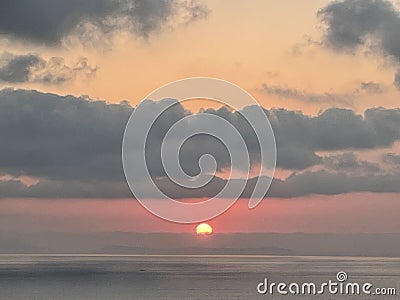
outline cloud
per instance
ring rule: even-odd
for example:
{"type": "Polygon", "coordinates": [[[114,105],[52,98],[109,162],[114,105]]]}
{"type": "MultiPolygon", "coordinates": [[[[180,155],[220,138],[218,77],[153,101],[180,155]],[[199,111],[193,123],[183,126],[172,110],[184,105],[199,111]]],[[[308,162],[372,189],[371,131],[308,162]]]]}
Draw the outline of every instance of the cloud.
{"type": "Polygon", "coordinates": [[[400,174],[381,175],[363,175],[359,176],[349,175],[343,172],[337,173],[331,173],[324,171],[320,171],[316,172],[307,172],[293,175],[283,181],[277,181],[272,184],[270,191],[268,194],[271,197],[275,197],[290,198],[304,196],[314,194],[327,195],[331,195],[355,192],[393,193],[400,193],[400,188],[398,184],[400,178],[400,174]]]}
{"type": "Polygon", "coordinates": [[[113,181],[103,181],[99,180],[95,182],[94,181],[68,180],[43,180],[36,184],[28,186],[17,180],[8,180],[4,181],[0,181],[0,198],[13,198],[17,197],[24,198],[111,198],[130,198],[132,195],[126,183],[122,181],[115,182],[113,181]]]}
{"type": "Polygon", "coordinates": [[[399,139],[400,132],[396,127],[400,121],[400,109],[395,109],[373,108],[365,111],[364,116],[358,115],[351,110],[337,109],[331,109],[327,110],[312,120],[314,132],[315,145],[316,149],[325,150],[356,149],[369,149],[388,146],[392,144],[399,139]]]}
{"type": "Polygon", "coordinates": [[[378,163],[371,162],[360,160],[357,157],[353,152],[346,152],[341,154],[328,156],[323,158],[323,164],[327,169],[339,172],[344,172],[344,171],[348,174],[360,174],[377,173],[381,171],[381,169],[378,163]]]}
{"type": "MultiPolygon", "coordinates": [[[[387,193],[400,193],[400,173],[388,174],[349,175],[344,172],[331,173],[326,171],[321,171],[309,172],[294,174],[284,180],[274,179],[267,195],[268,197],[285,198],[290,198],[301,197],[314,194],[321,195],[333,195],[356,192],[387,193]]],[[[41,182],[35,185],[27,186],[18,181],[11,180],[9,181],[0,181],[0,198],[19,198],[23,197],[34,198],[126,198],[132,197],[130,190],[125,182],[107,182],[55,181],[50,180],[41,182]]],[[[209,184],[204,187],[197,189],[184,188],[176,185],[166,178],[156,179],[156,183],[159,189],[169,196],[176,199],[204,198],[213,197],[227,184],[225,179],[214,177],[209,184]]],[[[245,189],[240,198],[249,198],[252,194],[256,177],[247,181],[245,189]]],[[[141,182],[145,189],[148,183],[141,182]]],[[[238,184],[244,179],[237,179],[238,184]]],[[[147,196],[151,199],[151,194],[147,196]]]]}
{"type": "Polygon", "coordinates": [[[385,109],[381,108],[369,109],[365,111],[364,116],[357,114],[351,110],[333,108],[325,111],[314,117],[304,115],[300,112],[295,112],[282,109],[274,109],[267,112],[269,119],[274,130],[277,144],[278,154],[278,166],[287,169],[296,169],[300,170],[321,163],[321,158],[315,154],[319,151],[325,151],[359,149],[371,149],[390,146],[400,138],[400,130],[398,129],[400,122],[400,109],[385,109]]]}
{"type": "Polygon", "coordinates": [[[0,80],[6,82],[24,82],[29,81],[30,77],[30,69],[35,66],[39,65],[43,61],[37,56],[32,54],[15,56],[4,53],[1,59],[0,76],[0,80]]]}
{"type": "Polygon", "coordinates": [[[95,76],[97,68],[89,65],[86,58],[82,58],[73,66],[66,65],[63,58],[59,57],[51,57],[48,61],[38,55],[34,54],[27,54],[17,55],[6,52],[0,56],[0,82],[13,83],[23,83],[30,82],[54,85],[62,84],[73,80],[77,78],[84,79],[95,76]]]}
{"type": "MultiPolygon", "coordinates": [[[[400,173],[389,174],[350,175],[345,172],[341,172],[333,173],[324,170],[320,171],[309,171],[301,173],[295,173],[283,180],[278,179],[274,179],[267,196],[281,198],[289,198],[300,197],[314,194],[323,195],[332,195],[355,192],[390,193],[400,193],[400,187],[398,183],[400,179],[400,173]]],[[[214,197],[226,184],[226,180],[214,176],[212,181],[204,187],[196,190],[179,187],[173,184],[167,179],[160,179],[157,185],[160,189],[172,198],[199,198],[214,197]]],[[[240,198],[248,198],[252,195],[255,183],[258,178],[253,178],[246,181],[246,186],[240,198]]],[[[238,183],[244,179],[237,179],[238,183]]]]}
{"type": "MultiPolygon", "coordinates": [[[[122,140],[125,126],[133,109],[126,101],[119,104],[109,104],[103,101],[96,101],[83,97],[61,96],[33,91],[5,89],[0,92],[0,174],[10,176],[1,182],[0,197],[12,196],[30,196],[57,197],[61,196],[78,197],[124,196],[128,195],[122,169],[121,154],[122,140]],[[8,180],[21,176],[33,177],[40,182],[27,187],[16,179],[8,180]]],[[[365,111],[364,115],[358,115],[353,110],[339,109],[329,109],[316,116],[307,116],[300,112],[278,109],[265,110],[273,128],[276,137],[278,157],[278,167],[283,169],[305,171],[310,167],[318,165],[326,170],[333,171],[333,175],[325,176],[336,180],[336,173],[352,174],[351,169],[355,167],[363,171],[358,172],[356,178],[371,178],[358,176],[380,173],[373,164],[358,160],[350,154],[328,158],[317,155],[321,151],[349,151],[387,147],[400,140],[400,109],[373,108],[365,111]]],[[[150,174],[155,178],[160,178],[160,184],[176,194],[179,189],[171,189],[169,184],[165,180],[165,171],[161,163],[160,152],[164,135],[175,122],[191,114],[178,103],[161,115],[150,131],[147,146],[147,158],[150,174]]],[[[214,156],[219,170],[223,171],[230,167],[230,157],[225,147],[215,138],[199,135],[190,139],[183,144],[180,155],[182,168],[189,174],[194,175],[200,172],[198,161],[203,154],[208,153],[214,156]]],[[[232,111],[224,107],[219,109],[206,109],[201,112],[217,115],[229,121],[244,137],[253,164],[259,163],[259,145],[251,128],[239,111],[232,111]]],[[[175,100],[166,100],[159,102],[146,101],[146,109],[152,111],[162,111],[166,104],[175,100]]],[[[291,176],[286,182],[292,184],[297,182],[291,176]]],[[[186,127],[196,126],[196,122],[188,122],[186,127]]],[[[139,156],[142,149],[133,149],[139,156]]],[[[245,108],[251,111],[251,107],[245,108]]],[[[146,118],[145,112],[142,117],[146,118]]]]}
{"type": "Polygon", "coordinates": [[[398,155],[394,153],[388,153],[383,156],[384,163],[385,162],[392,165],[396,167],[396,166],[400,166],[400,155],[398,155]]]}
{"type": "Polygon", "coordinates": [[[369,94],[380,94],[384,91],[383,90],[380,84],[375,82],[361,82],[360,87],[361,91],[363,91],[369,94]]]}
{"type": "Polygon", "coordinates": [[[329,104],[341,104],[349,107],[353,107],[353,95],[349,94],[337,94],[326,92],[328,93],[311,93],[293,88],[284,87],[278,86],[274,86],[268,85],[264,83],[262,86],[262,90],[269,95],[274,95],[281,98],[292,99],[308,103],[329,104]]]}
{"type": "Polygon", "coordinates": [[[123,29],[145,37],[154,32],[168,28],[172,28],[199,19],[206,17],[209,9],[196,0],[71,0],[67,1],[61,0],[2,0],[0,4],[0,34],[28,41],[53,45],[58,44],[69,35],[78,33],[83,34],[89,30],[95,29],[103,34],[123,29]]]}
{"type": "Polygon", "coordinates": [[[121,165],[121,144],[124,128],[133,108],[126,104],[108,104],[103,101],[92,101],[88,99],[69,96],[61,96],[30,91],[5,89],[0,92],[0,132],[2,148],[0,146],[0,170],[4,171],[13,176],[27,175],[32,177],[68,180],[76,179],[87,180],[123,180],[121,165]]]}
{"type": "Polygon", "coordinates": [[[400,89],[400,68],[395,75],[395,80],[394,82],[397,88],[400,89]]]}
{"type": "MultiPolygon", "coordinates": [[[[400,14],[398,9],[394,6],[392,2],[384,0],[345,0],[332,2],[323,8],[319,10],[318,15],[325,27],[324,30],[323,43],[327,46],[335,50],[342,51],[354,51],[361,47],[366,47],[373,53],[387,57],[395,60],[398,65],[400,62],[400,14]]],[[[398,88],[398,76],[396,75],[395,82],[398,88]]]]}
{"type": "Polygon", "coordinates": [[[380,84],[375,82],[370,81],[368,82],[361,82],[352,92],[344,93],[333,93],[329,92],[321,93],[312,93],[294,88],[275,85],[262,84],[261,91],[268,95],[272,95],[284,99],[290,99],[300,101],[305,103],[320,104],[338,105],[342,105],[346,107],[353,107],[355,99],[365,94],[381,94],[383,90],[380,84]]]}

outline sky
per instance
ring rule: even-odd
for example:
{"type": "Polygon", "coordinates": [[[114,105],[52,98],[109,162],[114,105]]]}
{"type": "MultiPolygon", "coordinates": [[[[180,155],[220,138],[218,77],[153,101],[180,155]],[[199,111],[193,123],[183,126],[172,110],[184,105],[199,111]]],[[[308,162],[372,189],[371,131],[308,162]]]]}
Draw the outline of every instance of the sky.
{"type": "MultiPolygon", "coordinates": [[[[269,192],[259,207],[248,210],[246,193],[229,211],[210,221],[216,232],[399,232],[400,166],[400,6],[396,1],[373,0],[309,1],[147,0],[70,0],[4,0],[0,6],[0,232],[51,231],[152,231],[193,232],[194,225],[173,224],[155,217],[138,204],[127,187],[122,168],[121,147],[125,125],[136,106],[154,90],[169,82],[189,77],[214,77],[229,81],[248,91],[263,107],[274,131],[277,147],[277,169],[269,192]]],[[[194,176],[199,172],[198,159],[204,153],[213,153],[219,168],[211,187],[194,192],[178,188],[168,181],[155,150],[149,154],[151,174],[168,194],[175,198],[195,201],[213,196],[224,181],[230,164],[226,151],[218,141],[194,138],[183,148],[182,169],[194,176]]],[[[177,104],[156,125],[149,142],[156,150],[170,125],[179,120],[205,110],[229,121],[242,133],[252,159],[256,165],[260,163],[252,134],[240,118],[240,111],[232,111],[201,99],[184,105],[177,104]]],[[[148,102],[149,109],[159,110],[163,104],[148,102]]]]}

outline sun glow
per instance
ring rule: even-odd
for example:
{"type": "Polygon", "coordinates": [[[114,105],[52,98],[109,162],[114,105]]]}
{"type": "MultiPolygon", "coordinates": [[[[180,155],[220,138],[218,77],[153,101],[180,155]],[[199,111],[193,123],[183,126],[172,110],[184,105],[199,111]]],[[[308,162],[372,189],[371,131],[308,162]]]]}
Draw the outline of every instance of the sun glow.
{"type": "Polygon", "coordinates": [[[211,226],[209,224],[205,223],[200,223],[196,228],[196,234],[199,235],[211,235],[213,231],[211,226]]]}

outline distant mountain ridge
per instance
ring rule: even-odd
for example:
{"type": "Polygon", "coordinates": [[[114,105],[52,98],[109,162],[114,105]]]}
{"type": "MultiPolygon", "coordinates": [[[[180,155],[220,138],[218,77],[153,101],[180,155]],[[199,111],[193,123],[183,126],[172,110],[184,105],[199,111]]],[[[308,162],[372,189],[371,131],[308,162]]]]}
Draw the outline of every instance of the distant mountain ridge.
{"type": "Polygon", "coordinates": [[[0,232],[0,254],[16,254],[20,253],[33,254],[177,254],[181,254],[252,255],[287,255],[294,256],[298,255],[323,256],[362,256],[385,257],[400,257],[400,233],[373,234],[361,233],[342,234],[326,233],[311,234],[307,233],[248,233],[214,234],[210,236],[198,236],[187,233],[144,233],[122,232],[64,233],[56,233],[52,232],[7,234],[0,232]]]}
{"type": "Polygon", "coordinates": [[[140,254],[147,255],[151,254],[157,255],[168,254],[183,255],[187,254],[200,255],[264,255],[290,255],[291,250],[280,248],[275,247],[255,248],[245,248],[241,249],[229,248],[192,248],[190,247],[186,248],[164,249],[159,249],[139,248],[135,247],[112,245],[114,246],[107,246],[101,249],[101,253],[105,253],[134,254],[140,254]]]}

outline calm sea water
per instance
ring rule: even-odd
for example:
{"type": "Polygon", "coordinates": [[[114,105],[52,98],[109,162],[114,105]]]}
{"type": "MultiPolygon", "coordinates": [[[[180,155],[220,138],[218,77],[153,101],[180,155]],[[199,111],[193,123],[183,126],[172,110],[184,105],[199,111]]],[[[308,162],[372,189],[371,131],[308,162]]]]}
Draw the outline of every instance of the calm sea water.
{"type": "Polygon", "coordinates": [[[384,258],[317,257],[230,256],[88,256],[54,256],[0,255],[0,299],[50,299],[54,300],[77,299],[185,299],[342,299],[399,299],[400,287],[400,259],[384,258]],[[338,271],[345,271],[348,275],[348,281],[357,282],[370,282],[376,287],[396,287],[398,296],[347,296],[331,295],[305,296],[259,295],[256,290],[257,284],[267,277],[269,281],[291,283],[314,282],[318,283],[335,279],[338,271]]]}

